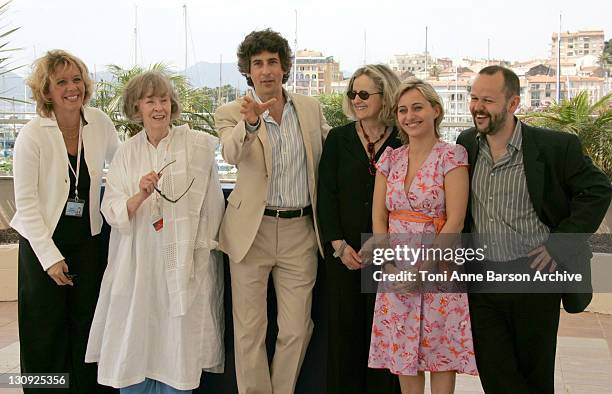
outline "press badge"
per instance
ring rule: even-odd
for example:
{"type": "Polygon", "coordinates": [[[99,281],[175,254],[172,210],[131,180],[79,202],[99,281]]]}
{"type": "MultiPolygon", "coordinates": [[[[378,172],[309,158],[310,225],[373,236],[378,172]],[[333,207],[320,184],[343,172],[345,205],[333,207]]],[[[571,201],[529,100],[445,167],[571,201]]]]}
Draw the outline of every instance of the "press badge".
{"type": "Polygon", "coordinates": [[[82,148],[82,136],[83,122],[81,121],[79,129],[78,151],[77,155],[76,172],[68,159],[68,165],[70,170],[74,176],[75,182],[74,190],[74,194],[75,194],[73,199],[68,198],[65,211],[65,215],[69,217],[77,217],[79,218],[83,216],[85,201],[78,198],[78,189],[80,168],[80,164],[82,148]]]}
{"type": "Polygon", "coordinates": [[[151,217],[152,220],[152,224],[154,228],[157,232],[161,231],[163,228],[163,217],[159,203],[156,203],[154,209],[153,207],[151,217]]]}
{"type": "Polygon", "coordinates": [[[73,198],[75,199],[68,199],[66,206],[65,213],[66,216],[73,217],[82,217],[84,209],[85,201],[80,199],[77,197],[73,198]]]}
{"type": "Polygon", "coordinates": [[[157,231],[161,231],[163,227],[163,217],[161,216],[157,217],[154,217],[153,220],[152,224],[156,232],[157,231]]]}

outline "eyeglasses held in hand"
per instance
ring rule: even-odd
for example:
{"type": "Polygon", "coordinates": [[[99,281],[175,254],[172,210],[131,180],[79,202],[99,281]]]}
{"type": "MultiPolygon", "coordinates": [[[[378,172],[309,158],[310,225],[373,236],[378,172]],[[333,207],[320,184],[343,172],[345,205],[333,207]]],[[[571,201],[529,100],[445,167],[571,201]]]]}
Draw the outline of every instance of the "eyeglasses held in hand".
{"type": "Polygon", "coordinates": [[[382,94],[382,92],[369,93],[369,92],[362,90],[358,92],[354,91],[349,91],[346,93],[349,99],[354,100],[357,95],[360,99],[364,100],[368,100],[371,95],[382,94]]]}
{"type": "MultiPolygon", "coordinates": [[[[170,198],[163,194],[163,192],[155,186],[154,185],[154,190],[165,200],[171,203],[175,203],[179,201],[181,198],[185,196],[192,186],[195,180],[195,178],[193,178],[190,183],[188,187],[178,198],[174,199],[170,198]]],[[[158,177],[162,177],[162,171],[168,167],[170,165],[176,162],[176,160],[173,160],[162,167],[157,173],[158,177]]]]}

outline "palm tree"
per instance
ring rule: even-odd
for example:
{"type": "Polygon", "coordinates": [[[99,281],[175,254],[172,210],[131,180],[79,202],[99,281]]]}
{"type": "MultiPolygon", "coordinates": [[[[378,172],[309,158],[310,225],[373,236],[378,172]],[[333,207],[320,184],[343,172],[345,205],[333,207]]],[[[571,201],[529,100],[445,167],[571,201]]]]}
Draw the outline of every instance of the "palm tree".
{"type": "MultiPolygon", "coordinates": [[[[14,28],[7,28],[7,23],[2,23],[0,26],[0,77],[22,67],[22,65],[15,66],[11,60],[11,56],[13,52],[21,50],[23,48],[13,48],[9,47],[10,41],[9,43],[8,38],[11,34],[20,29],[20,27],[14,28]]],[[[4,174],[8,175],[12,174],[12,157],[7,158],[5,157],[0,160],[0,174],[4,174]]],[[[12,103],[21,103],[30,104],[28,101],[5,96],[6,91],[0,91],[0,100],[12,103]]],[[[7,11],[12,0],[10,0],[0,4],[0,19],[4,18],[7,11]]],[[[0,147],[6,148],[6,135],[3,131],[2,140],[0,143],[0,147]]],[[[9,139],[14,141],[15,135],[14,128],[9,139]]]]}
{"type": "MultiPolygon", "coordinates": [[[[0,76],[8,73],[22,67],[23,65],[15,66],[10,62],[10,57],[13,52],[21,50],[23,48],[12,48],[8,47],[10,42],[6,38],[10,35],[21,28],[19,27],[0,32],[0,76]]],[[[7,2],[0,4],[0,20],[7,11],[12,0],[7,1],[7,2]]],[[[20,100],[12,98],[0,96],[0,100],[3,100],[12,102],[29,103],[26,101],[20,100]]],[[[4,29],[6,25],[2,25],[2,29],[4,29]]]]}
{"type": "Polygon", "coordinates": [[[210,99],[204,95],[202,90],[192,88],[186,76],[175,73],[164,63],[155,63],[147,69],[137,66],[127,70],[115,65],[109,65],[108,70],[113,76],[112,81],[102,81],[98,82],[95,96],[92,100],[91,105],[100,109],[110,117],[118,131],[129,137],[133,136],[142,129],[141,125],[132,122],[125,118],[121,112],[122,98],[123,93],[129,81],[134,77],[146,71],[158,71],[169,78],[177,91],[182,108],[182,116],[173,123],[178,125],[188,123],[191,128],[208,132],[216,135],[213,118],[210,109],[210,99]]]}
{"type": "Polygon", "coordinates": [[[560,103],[556,103],[540,112],[534,112],[525,115],[524,120],[533,125],[571,133],[577,135],[581,142],[585,153],[612,179],[612,93],[608,94],[593,104],[590,104],[588,91],[583,91],[569,100],[565,100],[560,103]]]}
{"type": "Polygon", "coordinates": [[[612,54],[604,51],[605,52],[602,52],[598,58],[598,62],[601,68],[606,69],[608,69],[611,65],[612,67],[612,54]]]}
{"type": "Polygon", "coordinates": [[[318,96],[318,100],[320,101],[324,115],[328,123],[331,127],[335,127],[343,125],[349,122],[349,120],[344,113],[342,107],[343,99],[344,95],[336,93],[330,94],[325,94],[318,96]]]}
{"type": "Polygon", "coordinates": [[[435,79],[436,80],[438,80],[439,77],[441,72],[440,67],[436,64],[434,64],[429,71],[429,76],[435,79]]]}

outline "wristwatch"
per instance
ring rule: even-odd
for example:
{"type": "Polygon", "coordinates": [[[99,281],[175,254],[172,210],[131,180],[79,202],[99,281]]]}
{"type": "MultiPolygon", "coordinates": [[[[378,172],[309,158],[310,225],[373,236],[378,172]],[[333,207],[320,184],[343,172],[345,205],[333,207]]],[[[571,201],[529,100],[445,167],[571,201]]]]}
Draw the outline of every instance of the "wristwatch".
{"type": "Polygon", "coordinates": [[[343,253],[345,248],[346,248],[347,244],[345,240],[343,240],[342,243],[339,248],[334,251],[333,256],[333,257],[338,258],[340,258],[341,257],[343,253]]]}
{"type": "Polygon", "coordinates": [[[248,121],[245,120],[245,127],[247,131],[248,132],[252,133],[256,132],[259,128],[261,124],[261,119],[259,116],[255,125],[251,125],[248,121]]]}

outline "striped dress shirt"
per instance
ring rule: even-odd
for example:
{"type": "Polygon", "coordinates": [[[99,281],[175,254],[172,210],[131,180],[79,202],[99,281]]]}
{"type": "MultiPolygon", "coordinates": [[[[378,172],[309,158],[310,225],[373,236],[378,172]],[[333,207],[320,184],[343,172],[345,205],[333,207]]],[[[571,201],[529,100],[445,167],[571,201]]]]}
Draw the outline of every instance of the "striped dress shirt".
{"type": "Polygon", "coordinates": [[[518,121],[513,133],[507,145],[507,153],[494,164],[491,152],[486,139],[483,135],[478,134],[479,153],[475,166],[471,183],[472,190],[471,199],[472,212],[476,245],[485,249],[485,257],[492,261],[508,261],[524,257],[527,253],[547,240],[549,233],[548,227],[540,221],[533,207],[527,187],[523,161],[521,125],[518,121]]]}
{"type": "MultiPolygon", "coordinates": [[[[262,118],[265,123],[271,147],[271,175],[266,206],[276,208],[302,208],[311,204],[308,185],[307,165],[305,148],[296,110],[289,94],[283,90],[286,101],[284,106],[280,126],[267,111],[262,114],[262,118]]],[[[253,92],[254,99],[260,103],[261,99],[253,92]]]]}

